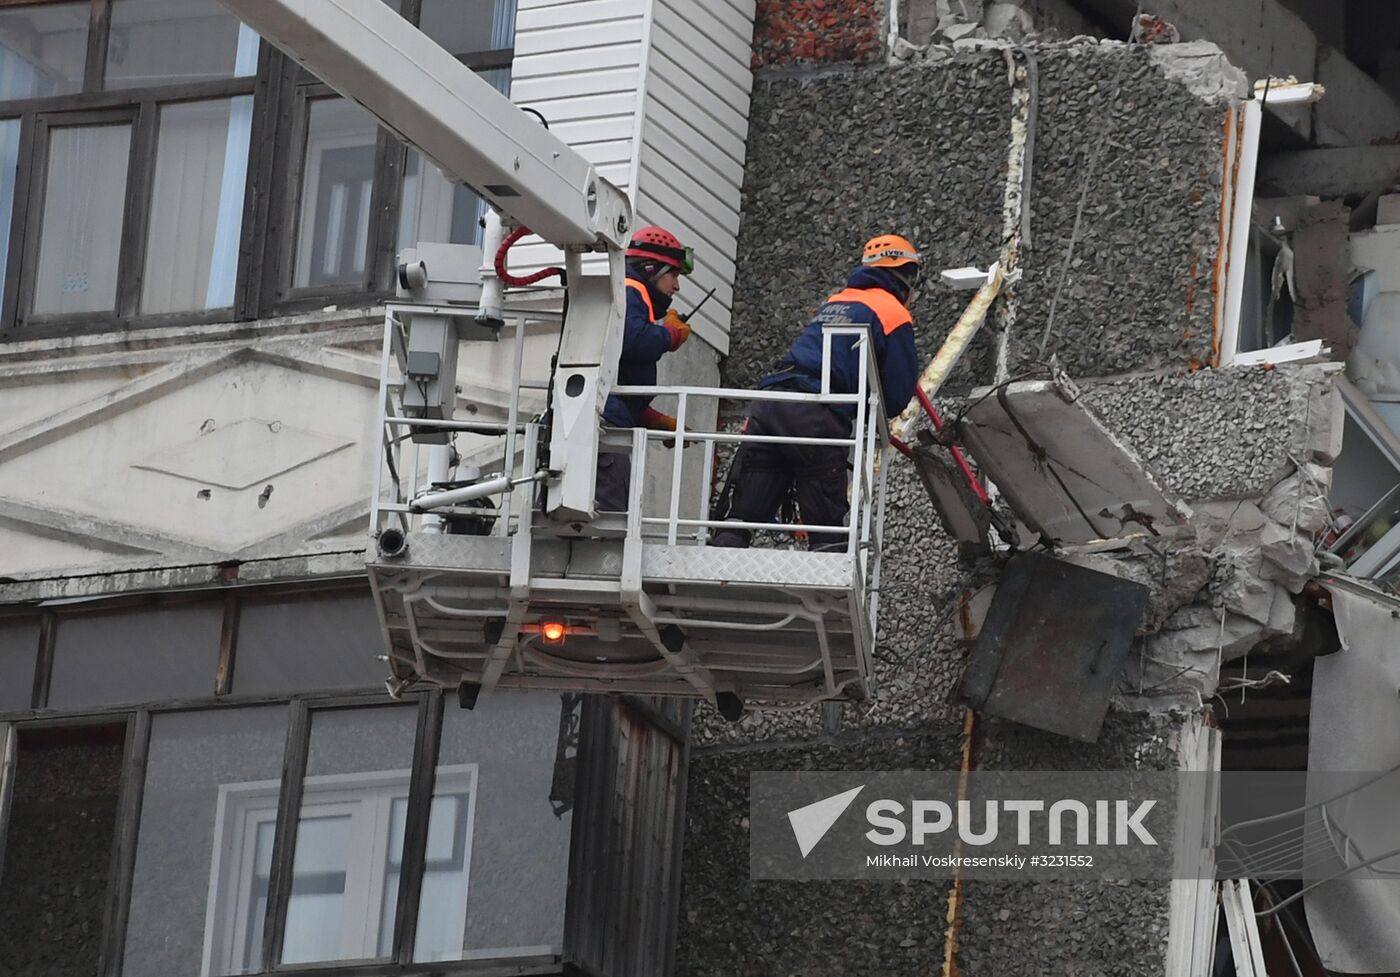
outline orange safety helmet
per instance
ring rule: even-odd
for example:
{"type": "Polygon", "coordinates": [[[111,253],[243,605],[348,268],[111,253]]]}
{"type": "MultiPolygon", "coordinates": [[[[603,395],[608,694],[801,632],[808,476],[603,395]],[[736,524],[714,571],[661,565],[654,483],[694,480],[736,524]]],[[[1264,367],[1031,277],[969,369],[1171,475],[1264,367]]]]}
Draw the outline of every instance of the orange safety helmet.
{"type": "Polygon", "coordinates": [[[694,267],[693,249],[682,246],[675,234],[657,226],[645,226],[636,231],[625,253],[626,258],[644,261],[655,261],[665,265],[683,275],[692,274],[694,267]]]}
{"type": "Polygon", "coordinates": [[[898,268],[911,263],[919,266],[921,257],[914,245],[907,239],[897,235],[887,234],[877,236],[869,240],[864,248],[861,264],[866,267],[898,268]]]}

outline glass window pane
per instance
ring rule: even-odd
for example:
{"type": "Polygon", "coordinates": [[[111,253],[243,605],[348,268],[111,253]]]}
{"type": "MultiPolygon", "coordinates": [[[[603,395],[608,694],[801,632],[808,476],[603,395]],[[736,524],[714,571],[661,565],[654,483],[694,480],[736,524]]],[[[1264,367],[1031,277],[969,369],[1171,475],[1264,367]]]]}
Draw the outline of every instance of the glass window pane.
{"type": "Polygon", "coordinates": [[[288,711],[283,705],[154,715],[152,722],[124,960],[126,975],[241,974],[261,970],[262,929],[288,711]]]}
{"type": "Polygon", "coordinates": [[[241,610],[233,683],[234,693],[287,695],[311,691],[382,687],[388,671],[378,657],[386,653],[373,601],[366,593],[340,596],[327,596],[274,603],[247,603],[241,610]]]}
{"type": "Polygon", "coordinates": [[[479,243],[481,236],[478,220],[481,214],[481,198],[466,185],[450,183],[437,166],[423,157],[417,150],[409,149],[407,158],[402,194],[398,240],[398,249],[415,247],[419,242],[466,244],[479,243]]]}
{"type": "Polygon", "coordinates": [[[391,942],[398,888],[385,882],[400,862],[403,837],[401,817],[395,830],[394,805],[407,802],[417,723],[417,709],[405,705],[314,712],[297,834],[282,954],[283,964],[384,957],[391,942]]]}
{"type": "Polygon", "coordinates": [[[83,85],[91,5],[90,0],[76,0],[72,2],[0,9],[0,100],[68,94],[80,91],[83,85]]]}
{"type": "Polygon", "coordinates": [[[515,0],[423,0],[419,23],[421,30],[449,52],[456,54],[508,48],[513,45],[515,14],[515,0]]]}
{"type": "Polygon", "coordinates": [[[22,711],[30,708],[38,649],[40,628],[38,618],[0,619],[0,712],[22,711]]]}
{"type": "Polygon", "coordinates": [[[51,129],[33,310],[36,314],[69,314],[107,311],[114,308],[122,231],[131,133],[129,124],[57,128],[51,129]]]}
{"type": "Polygon", "coordinates": [[[444,717],[415,947],[415,960],[428,961],[542,956],[561,952],[571,830],[570,799],[561,796],[555,763],[565,755],[560,732],[577,720],[580,697],[498,692],[481,700],[473,711],[449,709],[444,717]]]}
{"type": "Polygon", "coordinates": [[[377,133],[377,122],[359,106],[342,98],[327,98],[310,102],[301,191],[300,218],[294,280],[295,287],[358,283],[365,280],[368,267],[368,238],[377,133]]]}
{"type": "Polygon", "coordinates": [[[222,606],[213,603],[178,607],[159,607],[145,610],[66,615],[58,618],[48,706],[62,708],[125,704],[210,696],[214,693],[222,619],[222,606]]]}
{"type": "Polygon", "coordinates": [[[124,747],[124,727],[104,726],[21,732],[18,741],[11,808],[0,883],[0,971],[17,975],[76,975],[97,974],[124,747]]]}
{"type": "Polygon", "coordinates": [[[18,160],[21,123],[19,119],[0,120],[0,281],[3,281],[8,259],[9,242],[15,198],[16,175],[18,160]]]}
{"type": "Polygon", "coordinates": [[[252,119],[252,95],[237,98],[166,105],[160,109],[158,142],[141,299],[142,312],[157,313],[231,307],[233,303],[252,119]]]}
{"type": "MultiPolygon", "coordinates": [[[[449,181],[441,169],[415,149],[409,148],[407,155],[401,199],[397,246],[400,250],[414,247],[420,242],[479,244],[481,240],[480,218],[484,213],[482,200],[469,186],[449,181]]],[[[509,94],[510,69],[492,69],[481,73],[482,78],[504,94],[509,94]]]]}
{"type": "Polygon", "coordinates": [[[181,83],[256,74],[259,36],[240,22],[216,0],[114,0],[107,57],[106,86],[110,89],[181,83]]]}

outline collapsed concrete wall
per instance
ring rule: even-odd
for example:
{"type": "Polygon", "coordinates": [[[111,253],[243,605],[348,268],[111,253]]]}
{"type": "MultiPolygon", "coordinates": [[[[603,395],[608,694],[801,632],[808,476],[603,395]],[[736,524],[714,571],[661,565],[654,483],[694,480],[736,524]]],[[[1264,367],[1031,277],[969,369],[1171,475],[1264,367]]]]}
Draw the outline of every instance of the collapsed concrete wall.
{"type": "MultiPolygon", "coordinates": [[[[1317,490],[1337,449],[1337,419],[1328,375],[1321,367],[1190,371],[1211,360],[1218,274],[1223,129],[1240,79],[1214,53],[1199,47],[1171,56],[1120,45],[1075,43],[1037,47],[1030,230],[1007,348],[1011,376],[1055,359],[1080,385],[1086,403],[1196,515],[1183,532],[1092,557],[1093,566],[1148,583],[1151,639],[1123,675],[1122,697],[1093,746],[983,718],[972,745],[976,766],[1005,769],[1161,769],[1175,767],[1178,734],[1205,683],[1181,667],[1155,672],[1149,660],[1207,654],[1206,616],[1243,648],[1292,629],[1291,598],[1311,569],[1317,490]]],[[[951,769],[959,766],[963,708],[952,699],[966,661],[975,594],[997,581],[998,562],[962,563],[911,466],[897,462],[890,473],[876,667],[877,696],[858,706],[822,706],[725,723],[707,708],[697,711],[678,971],[683,976],[812,972],[895,974],[941,966],[947,886],[753,883],[746,874],[748,772],[783,769],[951,769]]],[[[840,286],[864,238],[883,229],[906,233],[925,249],[928,269],[990,263],[1002,251],[1011,102],[1004,51],[934,50],[920,62],[894,67],[846,67],[760,75],[755,86],[731,355],[724,368],[726,386],[750,385],[769,369],[824,296],[840,286]]],[[[968,883],[956,959],[969,975],[1068,972],[1086,976],[1163,973],[1168,890],[1164,883],[1065,883],[968,883]]],[[[921,352],[930,356],[967,299],[931,286],[914,303],[921,352]]],[[[953,414],[971,387],[993,380],[996,316],[945,390],[953,414]]]]}

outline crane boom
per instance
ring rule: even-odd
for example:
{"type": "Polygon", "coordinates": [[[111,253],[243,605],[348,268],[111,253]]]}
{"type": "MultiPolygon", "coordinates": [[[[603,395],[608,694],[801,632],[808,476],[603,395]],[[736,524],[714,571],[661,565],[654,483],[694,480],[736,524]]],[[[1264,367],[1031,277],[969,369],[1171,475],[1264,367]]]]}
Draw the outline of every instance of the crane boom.
{"type": "Polygon", "coordinates": [[[365,107],[386,127],[437,163],[449,177],[470,185],[514,223],[525,225],[550,243],[561,246],[625,248],[631,228],[631,205],[623,191],[598,175],[592,164],[380,0],[223,0],[224,5],[260,34],[338,92],[365,107]]]}

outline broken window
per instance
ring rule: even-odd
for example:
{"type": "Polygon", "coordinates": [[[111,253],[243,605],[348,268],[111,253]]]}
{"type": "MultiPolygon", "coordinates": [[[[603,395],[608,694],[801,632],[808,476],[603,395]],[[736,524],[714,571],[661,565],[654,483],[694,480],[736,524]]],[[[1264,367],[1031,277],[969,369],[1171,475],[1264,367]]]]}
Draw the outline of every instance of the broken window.
{"type": "Polygon", "coordinates": [[[86,977],[97,972],[104,931],[103,926],[116,825],[125,733],[123,724],[20,730],[14,755],[12,793],[4,836],[3,872],[0,876],[0,959],[7,974],[44,974],[48,977],[86,977]]]}
{"type": "Polygon", "coordinates": [[[1336,380],[1346,411],[1342,451],[1336,461],[1330,499],[1337,528],[1322,542],[1344,563],[1351,574],[1384,582],[1393,593],[1400,582],[1400,438],[1359,390],[1343,378],[1336,380]]]}

